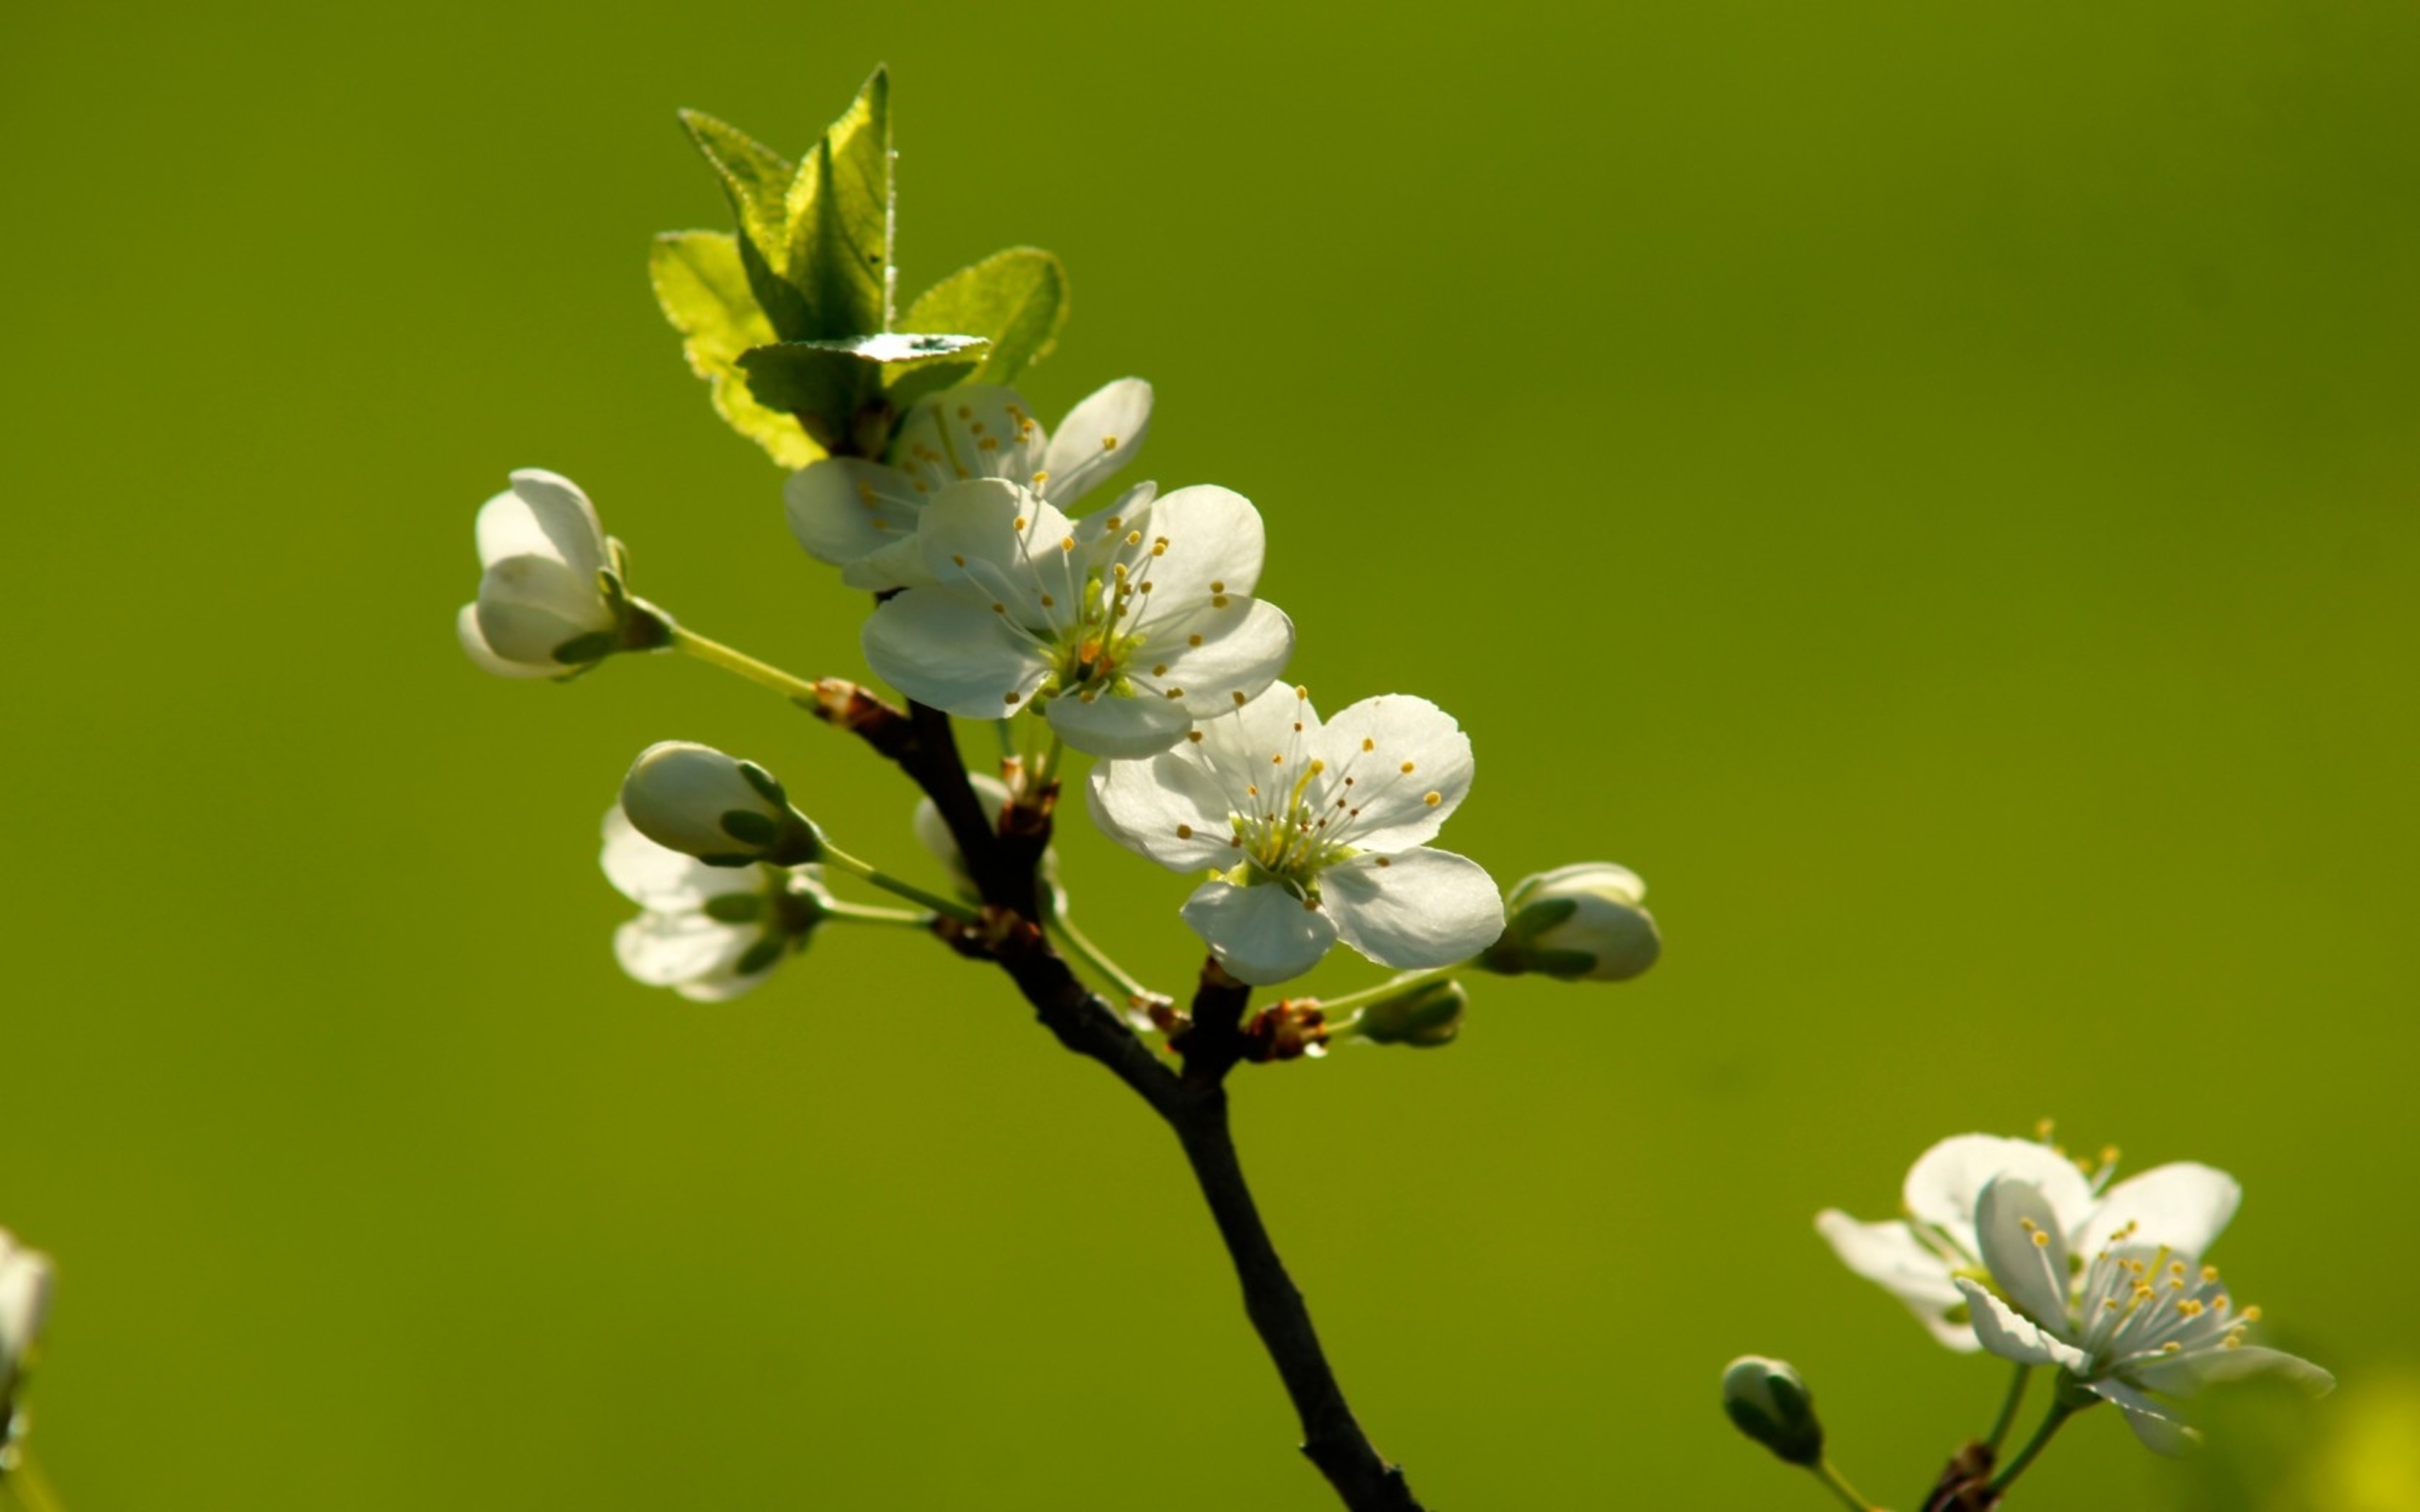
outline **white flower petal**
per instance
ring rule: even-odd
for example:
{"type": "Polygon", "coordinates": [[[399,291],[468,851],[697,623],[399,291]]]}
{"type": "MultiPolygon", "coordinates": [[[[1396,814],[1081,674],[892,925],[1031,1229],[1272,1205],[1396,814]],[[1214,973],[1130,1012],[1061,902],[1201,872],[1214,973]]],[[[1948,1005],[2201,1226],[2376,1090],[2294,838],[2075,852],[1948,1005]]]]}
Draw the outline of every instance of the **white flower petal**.
{"type": "Polygon", "coordinates": [[[673,990],[687,1001],[705,1003],[726,1002],[737,998],[767,981],[784,957],[776,956],[771,963],[750,974],[740,975],[735,966],[694,980],[673,984],[673,990]]]}
{"type": "Polygon", "coordinates": [[[1324,869],[1320,878],[1322,901],[1344,942],[1374,961],[1401,969],[1426,969],[1464,961],[1495,942],[1502,932],[1505,915],[1500,892],[1486,869],[1465,857],[1428,849],[1415,849],[1389,856],[1365,856],[1324,869]]]}
{"type": "Polygon", "coordinates": [[[52,1271],[47,1257],[19,1244],[7,1230],[0,1230],[0,1386],[5,1384],[19,1360],[40,1333],[48,1311],[52,1271]]]}
{"type": "Polygon", "coordinates": [[[786,513],[794,535],[811,557],[833,565],[846,566],[914,535],[925,503],[910,478],[894,469],[860,458],[826,458],[793,473],[785,485],[786,513]]]}
{"type": "Polygon", "coordinates": [[[1949,1265],[1918,1240],[1906,1223],[1899,1221],[1864,1224],[1837,1210],[1826,1210],[1816,1217],[1816,1228],[1853,1272],[1878,1284],[1901,1299],[1941,1344],[1962,1352],[1972,1352],[1981,1348],[1969,1322],[1951,1320],[1945,1314],[1966,1304],[1952,1280],[1949,1265]]]}
{"type": "Polygon", "coordinates": [[[2060,1333],[2067,1331],[2068,1249],[2057,1215],[2037,1187],[2023,1179],[2004,1175],[1988,1181],[1979,1198],[1975,1219],[1980,1256],[1996,1282],[2020,1313],[2046,1330],[2060,1333]]]}
{"type": "Polygon", "coordinates": [[[1002,603],[1008,616],[1018,625],[1033,627],[1071,620],[1082,603],[1083,575],[1076,553],[1064,544],[1075,538],[1071,522],[1046,501],[1009,482],[990,480],[955,484],[940,491],[925,510],[918,532],[926,567],[938,584],[977,603],[1002,603]],[[1045,595],[1054,599],[1053,607],[1042,604],[1045,595]]]}
{"type": "Polygon", "coordinates": [[[880,593],[900,588],[930,585],[936,581],[926,566],[919,535],[908,534],[841,568],[840,577],[844,586],[865,592],[880,593]]]}
{"type": "Polygon", "coordinates": [[[1231,812],[1222,788],[1198,760],[1188,758],[1186,747],[1142,761],[1108,761],[1096,765],[1091,775],[1087,806],[1097,825],[1115,841],[1175,871],[1196,871],[1231,866],[1231,812]]]}
{"type": "Polygon", "coordinates": [[[1170,668],[1166,674],[1134,675],[1136,684],[1149,690],[1182,690],[1179,703],[1196,718],[1208,718],[1232,711],[1238,692],[1249,701],[1270,688],[1283,672],[1294,646],[1294,628],[1288,616],[1263,600],[1230,597],[1225,608],[1212,608],[1206,602],[1192,611],[1147,622],[1135,662],[1170,668]]]}
{"type": "Polygon", "coordinates": [[[1112,382],[1079,403],[1061,423],[1044,450],[1042,467],[1049,474],[1045,492],[1055,504],[1068,506],[1133,458],[1147,437],[1152,406],[1152,387],[1143,379],[1129,377],[1112,382]]]}
{"type": "Polygon", "coordinates": [[[2129,1426],[2145,1446],[2163,1455],[2173,1456],[2188,1452],[2200,1439],[2197,1432],[2185,1424],[2167,1406],[2118,1382],[2103,1380],[2085,1383],[2087,1389],[2122,1409],[2129,1426]]]}
{"type": "Polygon", "coordinates": [[[1096,695],[1088,703],[1080,696],[1059,696],[1049,702],[1046,713],[1053,731],[1071,747],[1100,757],[1131,760],[1147,757],[1168,748],[1190,730],[1194,718],[1181,702],[1145,693],[1132,696],[1096,695]]]}
{"type": "Polygon", "coordinates": [[[2215,1346],[2190,1352],[2153,1357],[2149,1364],[2125,1366],[2123,1375],[2149,1390],[2178,1396],[2189,1396],[2205,1386],[2262,1375],[2273,1375],[2290,1382],[2316,1397],[2332,1390],[2336,1383],[2331,1373],[2306,1360],[2284,1351],[2258,1346],[2242,1346],[2232,1349],[2215,1346]]]}
{"type": "Polygon", "coordinates": [[[463,605],[458,615],[457,627],[458,643],[475,664],[492,674],[512,678],[544,678],[562,676],[565,669],[550,661],[542,665],[506,660],[489,646],[478,627],[477,604],[463,605]]]}
{"type": "Polygon", "coordinates": [[[1204,485],[1184,488],[1158,497],[1151,507],[1148,542],[1134,549],[1129,559],[1139,574],[1148,565],[1154,603],[1187,604],[1223,594],[1242,598],[1254,593],[1265,558],[1265,528],[1256,508],[1243,496],[1224,488],[1204,485]],[[1167,542],[1165,554],[1150,556],[1149,542],[1163,539],[1167,542]]]}
{"type": "Polygon", "coordinates": [[[2165,1246],[2181,1254],[2199,1257],[2227,1226],[2240,1202],[2240,1185],[2227,1173],[2199,1163],[2180,1162],[2159,1166],[2118,1183],[2108,1192],[2083,1226],[2079,1248],[2093,1252],[2131,1223],[2137,1226],[2129,1244],[2165,1246]]]}
{"type": "Polygon", "coordinates": [[[706,866],[693,857],[657,844],[639,832],[617,804],[603,816],[600,865],[610,883],[624,896],[643,908],[665,913],[699,907],[711,898],[726,894],[763,891],[766,882],[763,868],[718,868],[706,866]]]}
{"type": "Polygon", "coordinates": [[[483,567],[514,556],[536,555],[561,562],[581,578],[592,581],[607,561],[602,530],[594,507],[579,488],[559,474],[535,469],[513,472],[510,490],[491,498],[480,509],[475,525],[476,543],[483,567]]]}
{"type": "Polygon", "coordinates": [[[1049,670],[1040,651],[1019,637],[989,608],[941,587],[912,588],[878,607],[860,632],[863,655],[877,673],[913,699],[963,717],[994,719],[1017,713],[1049,670]]]}
{"type": "Polygon", "coordinates": [[[615,954],[625,971],[648,986],[669,987],[729,971],[763,936],[762,926],[724,924],[698,912],[666,913],[647,912],[620,926],[614,936],[615,954]]]}
{"type": "Polygon", "coordinates": [[[584,576],[552,558],[525,555],[507,558],[489,566],[482,577],[475,605],[479,630],[488,646],[506,661],[552,665],[554,650],[569,642],[616,627],[616,618],[599,591],[594,572],[584,576]]]}
{"type": "Polygon", "coordinates": [[[1974,1280],[1961,1277],[1954,1282],[1970,1306],[1976,1336],[1987,1350],[2003,1358],[2028,1365],[2054,1364],[2082,1372],[2090,1363],[2084,1352],[2044,1332],[1974,1280]]]}
{"type": "Polygon", "coordinates": [[[1470,742],[1450,715],[1422,697],[1397,694],[1363,699],[1331,715],[1316,749],[1330,767],[1331,791],[1347,772],[1357,777],[1354,789],[1359,815],[1347,833],[1351,844],[1378,852],[1407,849],[1433,838],[1468,792],[1475,768],[1470,742]]]}
{"type": "Polygon", "coordinates": [[[932,396],[912,406],[890,448],[890,464],[937,488],[951,482],[980,478],[1004,478],[1030,487],[1032,473],[1041,468],[1046,439],[1015,391],[995,386],[962,386],[932,396]]]}
{"type": "Polygon", "coordinates": [[[1204,940],[1222,967],[1239,980],[1255,985],[1272,985],[1299,975],[1317,965],[1336,940],[1336,927],[1324,909],[1312,908],[1281,885],[1236,886],[1221,882],[1209,882],[1196,890],[1182,910],[1185,921],[1204,940]]]}
{"type": "Polygon", "coordinates": [[[2093,1203],[2089,1183],[2066,1158],[2043,1143],[1981,1134],[1965,1134],[1944,1140],[1921,1155],[1907,1177],[1902,1194],[1908,1211],[1918,1222],[1943,1228],[1972,1253],[1976,1244],[1974,1213],[1981,1190],[1993,1177],[2005,1174],[2032,1183],[2072,1233],[2072,1223],[2091,1211],[2093,1203]]]}

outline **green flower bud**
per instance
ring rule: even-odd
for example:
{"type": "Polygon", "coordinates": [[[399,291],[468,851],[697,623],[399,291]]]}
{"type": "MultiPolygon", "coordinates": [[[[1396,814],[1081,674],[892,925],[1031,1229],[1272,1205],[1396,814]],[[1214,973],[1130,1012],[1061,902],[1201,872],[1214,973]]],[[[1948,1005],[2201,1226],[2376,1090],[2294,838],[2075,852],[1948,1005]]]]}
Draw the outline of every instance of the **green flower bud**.
{"type": "Polygon", "coordinates": [[[1430,1047],[1444,1045],[1457,1038],[1469,995],[1457,980],[1426,982],[1394,997],[1381,1000],[1365,1007],[1353,1024],[1352,1033],[1372,1042],[1430,1047]]]}
{"type": "Polygon", "coordinates": [[[823,849],[815,828],[790,806],[781,784],[760,766],[692,742],[662,742],[642,752],[624,782],[620,803],[633,827],[654,843],[717,866],[741,866],[762,861],[787,866],[818,861],[823,849]]]}
{"type": "Polygon", "coordinates": [[[1482,966],[1503,974],[1541,973],[1562,980],[1622,981],[1637,976],[1653,965],[1661,952],[1660,935],[1652,916],[1641,906],[1646,885],[1634,872],[1612,863],[1579,863],[1523,879],[1508,897],[1508,923],[1503,935],[1481,957],[1482,966]]]}
{"type": "Polygon", "coordinates": [[[1722,1377],[1723,1407],[1737,1428],[1787,1463],[1804,1467],[1816,1466],[1823,1457],[1824,1432],[1811,1405],[1811,1395],[1793,1367],[1784,1361],[1746,1355],[1731,1363],[1722,1377]]]}

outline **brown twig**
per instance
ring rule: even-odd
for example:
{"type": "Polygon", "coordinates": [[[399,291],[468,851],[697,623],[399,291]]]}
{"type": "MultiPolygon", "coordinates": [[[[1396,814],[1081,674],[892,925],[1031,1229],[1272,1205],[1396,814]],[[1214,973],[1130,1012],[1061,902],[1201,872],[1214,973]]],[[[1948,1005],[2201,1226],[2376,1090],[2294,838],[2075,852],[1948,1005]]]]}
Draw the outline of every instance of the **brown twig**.
{"type": "Polygon", "coordinates": [[[1036,868],[1051,832],[1048,805],[1011,809],[994,832],[972,791],[946,713],[912,703],[904,713],[856,686],[827,679],[811,712],[860,736],[896,765],[930,797],[948,824],[987,906],[980,925],[951,933],[957,949],[998,963],[1063,1047],[1101,1063],[1147,1103],[1177,1136],[1236,1269],[1248,1316],[1276,1367],[1302,1425],[1302,1451],[1324,1475],[1350,1512],[1424,1512],[1400,1470],[1381,1457],[1356,1419],[1327,1360],[1305,1301],[1273,1246],[1241,1168],[1230,1127],[1224,1076],[1250,1049],[1241,1021],[1251,989],[1207,961],[1194,1002],[1182,1075],[1153,1052],[1100,996],[1086,988],[1041,929],[1036,868]]]}

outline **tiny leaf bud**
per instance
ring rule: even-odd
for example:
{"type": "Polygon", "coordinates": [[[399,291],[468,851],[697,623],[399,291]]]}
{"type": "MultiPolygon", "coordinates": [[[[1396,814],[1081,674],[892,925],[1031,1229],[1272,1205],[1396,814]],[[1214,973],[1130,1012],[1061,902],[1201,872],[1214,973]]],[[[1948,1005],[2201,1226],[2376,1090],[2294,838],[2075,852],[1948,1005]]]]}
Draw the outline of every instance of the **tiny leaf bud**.
{"type": "Polygon", "coordinates": [[[764,860],[786,866],[816,861],[822,851],[815,828],[788,803],[780,784],[762,768],[704,746],[684,742],[662,742],[642,752],[624,782],[620,801],[633,827],[654,843],[717,866],[739,866],[764,860]]]}
{"type": "Polygon", "coordinates": [[[1811,1404],[1811,1395],[1793,1367],[1784,1361],[1746,1355],[1731,1363],[1722,1377],[1723,1407],[1737,1428],[1787,1463],[1809,1468],[1819,1463],[1823,1456],[1824,1432],[1811,1404]]]}
{"type": "Polygon", "coordinates": [[[1622,981],[1637,976],[1653,965],[1661,952],[1660,935],[1652,916],[1641,905],[1646,886],[1634,871],[1612,863],[1579,863],[1523,879],[1508,898],[1509,921],[1501,938],[1481,956],[1481,965],[1502,974],[1542,973],[1562,980],[1622,981]]]}
{"type": "Polygon", "coordinates": [[[1469,994],[1457,980],[1426,982],[1397,996],[1379,1000],[1364,1008],[1353,1026],[1353,1033],[1374,1043],[1434,1047],[1449,1043],[1458,1036],[1469,994]]]}

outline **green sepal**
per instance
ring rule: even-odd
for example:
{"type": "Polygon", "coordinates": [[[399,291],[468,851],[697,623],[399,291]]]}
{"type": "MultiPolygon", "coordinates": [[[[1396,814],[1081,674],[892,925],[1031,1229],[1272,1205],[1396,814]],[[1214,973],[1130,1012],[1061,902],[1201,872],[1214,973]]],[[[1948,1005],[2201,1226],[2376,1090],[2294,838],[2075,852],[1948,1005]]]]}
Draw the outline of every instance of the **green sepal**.
{"type": "Polygon", "coordinates": [[[645,600],[630,597],[625,607],[616,649],[636,652],[661,650],[674,644],[674,621],[669,613],[645,600]]]}
{"type": "Polygon", "coordinates": [[[570,639],[556,646],[549,654],[556,662],[568,666],[584,666],[596,662],[619,648],[620,632],[617,628],[586,633],[570,639]]]}
{"type": "Polygon", "coordinates": [[[736,868],[759,864],[763,858],[759,855],[752,853],[719,853],[711,855],[700,855],[694,858],[704,865],[723,868],[736,868]]]}
{"type": "Polygon", "coordinates": [[[1512,917],[1508,933],[1517,936],[1532,936],[1565,921],[1577,912],[1581,901],[1571,897],[1558,897],[1530,902],[1519,908],[1512,917]]]}
{"type": "Polygon", "coordinates": [[[718,817],[718,826],[722,832],[744,844],[763,849],[769,848],[780,837],[781,827],[774,819],[755,810],[729,810],[718,817]]]}
{"type": "Polygon", "coordinates": [[[707,899],[701,910],[707,917],[720,922],[737,924],[752,922],[760,919],[765,911],[765,900],[761,895],[751,893],[726,893],[707,899]]]}
{"type": "Polygon", "coordinates": [[[893,203],[887,69],[877,66],[847,111],[830,126],[786,189],[784,234],[776,268],[801,300],[804,323],[792,330],[769,304],[777,330],[789,341],[890,330],[893,203]]]}
{"type": "Polygon", "coordinates": [[[1052,253],[1034,248],[1011,248],[949,275],[921,295],[907,313],[906,323],[915,330],[965,332],[989,337],[993,345],[979,367],[962,381],[1007,387],[1051,352],[1069,310],[1064,265],[1052,253]]]}
{"type": "Polygon", "coordinates": [[[1548,949],[1529,951],[1524,954],[1528,971],[1561,979],[1573,979],[1583,977],[1597,967],[1598,957],[1589,952],[1548,949]]]}
{"type": "Polygon", "coordinates": [[[780,936],[768,936],[752,947],[738,959],[734,968],[735,974],[743,976],[753,975],[769,970],[777,963],[787,947],[787,941],[780,936]]]}
{"type": "Polygon", "coordinates": [[[769,803],[777,807],[787,807],[787,800],[785,787],[769,771],[754,762],[742,760],[736,764],[740,775],[752,788],[769,803]]]}
{"type": "Polygon", "coordinates": [[[730,232],[666,232],[656,237],[650,254],[650,280],[661,309],[683,338],[683,353],[693,372],[708,382],[714,408],[732,428],[762,446],[777,464],[795,471],[820,459],[826,454],[793,416],[757,403],[737,365],[742,352],[778,340],[775,330],[758,303],[743,264],[738,238],[730,232]]]}

